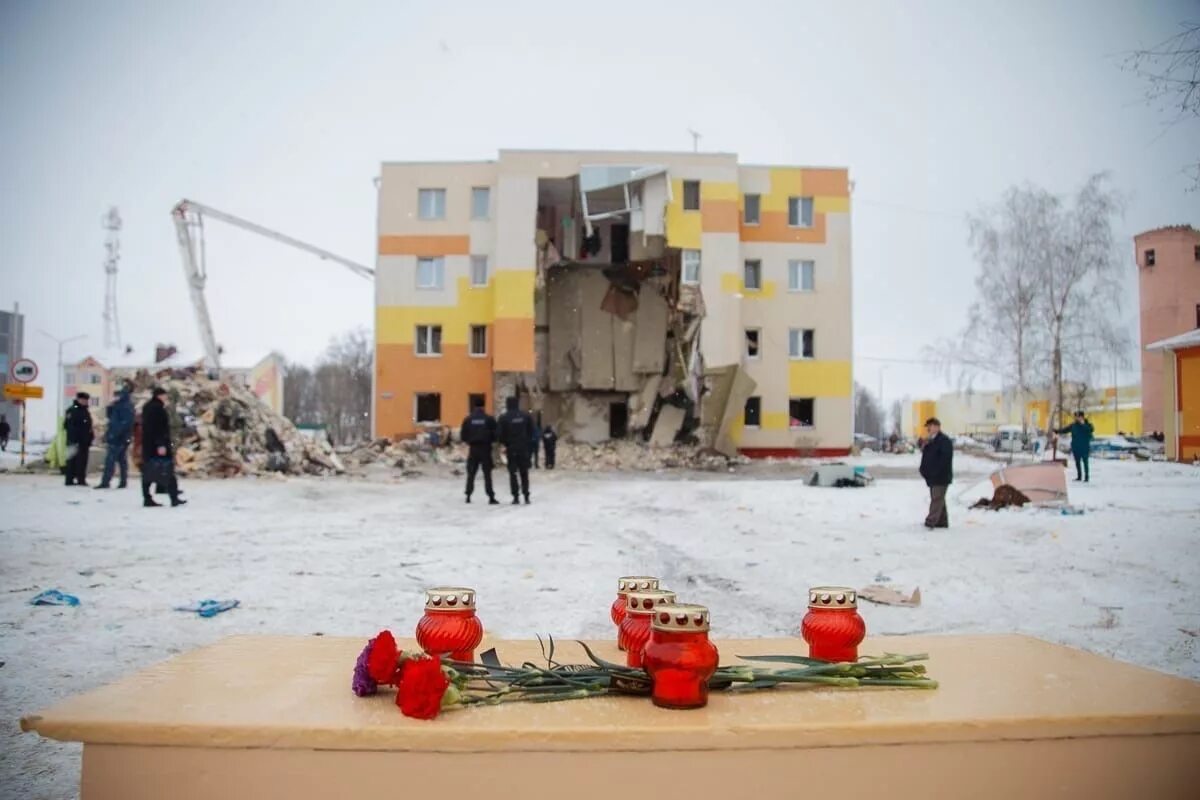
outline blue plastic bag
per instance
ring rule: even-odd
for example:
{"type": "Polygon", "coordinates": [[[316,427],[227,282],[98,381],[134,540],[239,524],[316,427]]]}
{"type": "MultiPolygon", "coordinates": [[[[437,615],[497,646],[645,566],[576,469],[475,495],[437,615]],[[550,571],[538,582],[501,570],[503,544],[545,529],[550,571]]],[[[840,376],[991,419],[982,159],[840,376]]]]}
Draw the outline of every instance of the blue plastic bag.
{"type": "Polygon", "coordinates": [[[60,591],[56,589],[50,589],[42,592],[29,601],[31,605],[67,606],[74,607],[80,605],[80,600],[75,596],[60,591]]]}

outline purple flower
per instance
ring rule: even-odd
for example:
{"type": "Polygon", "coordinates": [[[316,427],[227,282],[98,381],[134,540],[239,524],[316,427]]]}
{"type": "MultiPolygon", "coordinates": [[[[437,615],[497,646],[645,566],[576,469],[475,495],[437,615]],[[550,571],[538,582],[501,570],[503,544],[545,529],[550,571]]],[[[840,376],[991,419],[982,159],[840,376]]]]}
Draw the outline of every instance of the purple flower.
{"type": "Polygon", "coordinates": [[[355,695],[362,697],[373,695],[377,692],[378,685],[376,681],[370,677],[368,669],[368,657],[376,639],[370,639],[358,658],[354,670],[352,682],[352,689],[355,695]]]}

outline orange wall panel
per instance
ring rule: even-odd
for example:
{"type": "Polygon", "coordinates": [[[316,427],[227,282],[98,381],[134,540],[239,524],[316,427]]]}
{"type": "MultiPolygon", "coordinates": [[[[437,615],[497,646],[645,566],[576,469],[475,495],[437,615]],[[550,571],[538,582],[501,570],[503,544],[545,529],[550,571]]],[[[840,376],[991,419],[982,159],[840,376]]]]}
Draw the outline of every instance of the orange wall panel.
{"type": "Polygon", "coordinates": [[[801,183],[805,196],[828,196],[849,197],[848,173],[845,169],[802,169],[801,174],[801,183]]]}
{"type": "Polygon", "coordinates": [[[456,429],[468,412],[468,395],[474,393],[487,394],[488,407],[492,407],[492,358],[470,358],[465,345],[443,345],[443,356],[436,358],[416,357],[412,345],[378,344],[376,353],[377,361],[376,435],[384,437],[406,436],[416,432],[414,397],[415,393],[436,392],[441,394],[441,422],[456,429]]]}
{"type": "Polygon", "coordinates": [[[826,240],[826,214],[819,212],[814,213],[813,226],[808,228],[793,227],[788,224],[788,215],[786,211],[764,211],[760,212],[760,225],[740,225],[740,241],[755,242],[824,244],[826,240]]]}
{"type": "Polygon", "coordinates": [[[431,257],[451,255],[468,255],[470,251],[470,238],[465,235],[384,235],[379,237],[379,255],[407,255],[421,257],[431,257]]]}
{"type": "Polygon", "coordinates": [[[734,233],[738,232],[740,217],[738,202],[734,200],[717,200],[705,199],[701,206],[701,228],[704,233],[734,233]]]}
{"type": "Polygon", "coordinates": [[[493,327],[494,333],[494,370],[498,372],[535,372],[534,320],[530,318],[507,318],[495,320],[493,327]]]}

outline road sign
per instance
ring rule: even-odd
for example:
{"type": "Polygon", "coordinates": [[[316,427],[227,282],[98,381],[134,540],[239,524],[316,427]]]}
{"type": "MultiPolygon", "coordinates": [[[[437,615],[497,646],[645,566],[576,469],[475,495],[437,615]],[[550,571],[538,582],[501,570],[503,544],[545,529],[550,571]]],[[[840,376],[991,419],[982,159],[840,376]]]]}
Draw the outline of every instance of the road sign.
{"type": "Polygon", "coordinates": [[[30,359],[22,358],[13,362],[10,370],[11,376],[17,383],[24,384],[32,383],[38,376],[39,370],[35,362],[30,359]]]}
{"type": "Polygon", "coordinates": [[[44,395],[44,389],[40,386],[35,386],[23,383],[5,383],[3,389],[5,397],[16,400],[35,399],[41,399],[44,395]]]}

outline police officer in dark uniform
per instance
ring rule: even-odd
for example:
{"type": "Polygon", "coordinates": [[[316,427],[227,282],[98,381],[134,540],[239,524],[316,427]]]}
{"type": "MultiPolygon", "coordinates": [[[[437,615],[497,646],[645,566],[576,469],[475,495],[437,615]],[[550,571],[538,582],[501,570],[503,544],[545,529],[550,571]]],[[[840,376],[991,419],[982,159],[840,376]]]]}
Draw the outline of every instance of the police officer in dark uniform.
{"type": "Polygon", "coordinates": [[[493,466],[493,446],[496,441],[497,431],[497,421],[486,413],[481,403],[475,406],[463,421],[460,431],[460,440],[469,445],[469,452],[467,464],[466,502],[470,503],[473,492],[477,472],[482,468],[485,488],[491,506],[498,504],[494,494],[492,476],[493,466]]]}
{"type": "Polygon", "coordinates": [[[531,458],[530,450],[533,439],[534,423],[532,416],[519,408],[519,400],[515,395],[506,399],[506,412],[500,416],[498,423],[500,443],[505,446],[507,465],[510,477],[510,486],[513,498],[512,505],[518,505],[523,494],[526,504],[530,504],[529,473],[531,458]]]}

